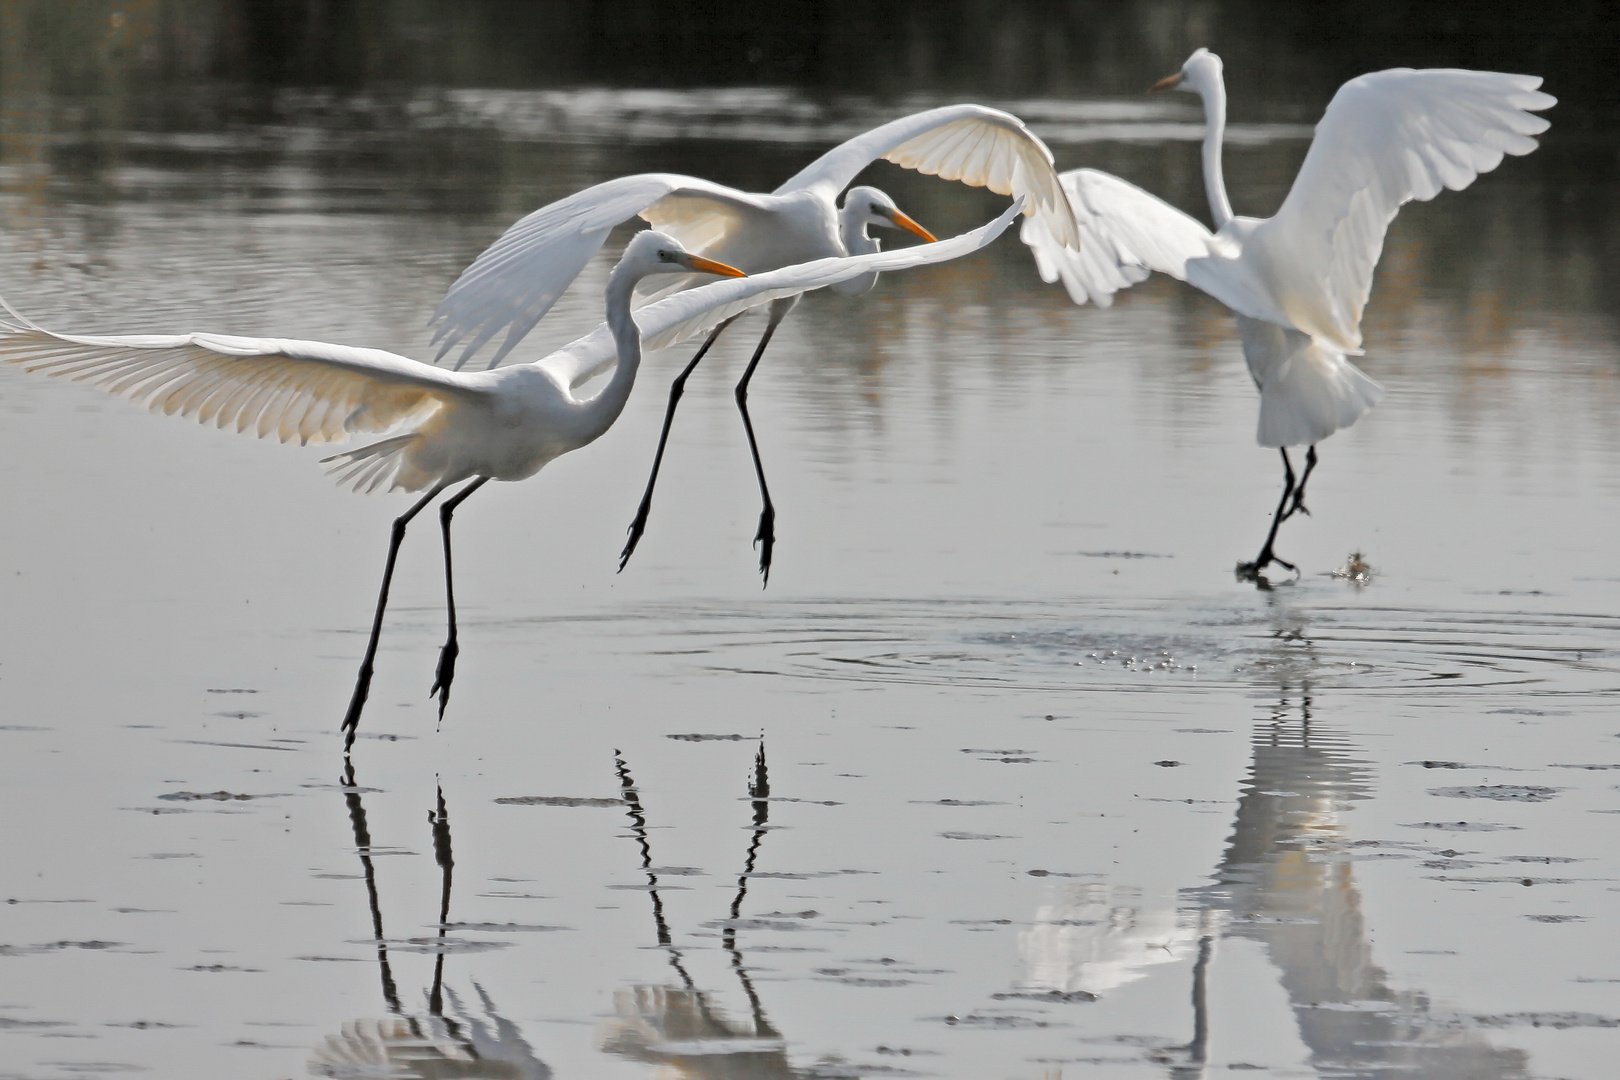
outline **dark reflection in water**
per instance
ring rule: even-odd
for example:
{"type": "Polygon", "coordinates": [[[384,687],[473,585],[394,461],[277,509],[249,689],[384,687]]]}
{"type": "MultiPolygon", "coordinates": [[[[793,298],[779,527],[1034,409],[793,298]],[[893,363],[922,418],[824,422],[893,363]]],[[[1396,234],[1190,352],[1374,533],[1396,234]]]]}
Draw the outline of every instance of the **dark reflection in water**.
{"type": "Polygon", "coordinates": [[[370,1077],[431,1080],[550,1080],[553,1071],[537,1057],[515,1024],[502,1016],[488,993],[478,983],[471,983],[476,1008],[444,982],[446,955],[452,944],[447,934],[454,864],[448,811],[441,787],[436,794],[436,806],[429,816],[436,862],[441,872],[441,896],[433,978],[426,992],[426,1014],[411,1013],[403,1007],[390,960],[372,854],[372,839],[352,759],[347,761],[341,783],[366,886],[381,987],[387,1017],[350,1020],[310,1054],[308,1075],[344,1080],[370,1077]]]}
{"type": "Polygon", "coordinates": [[[72,5],[23,0],[0,6],[3,36],[51,59],[53,91],[104,92],[123,80],[147,83],[213,79],[250,85],[295,84],[353,88],[392,84],[539,86],[571,84],[696,86],[795,85],[830,93],[848,91],[898,93],[919,89],[1023,94],[1086,93],[1140,87],[1141,65],[1172,69],[1196,45],[1209,45],[1234,60],[1240,89],[1269,89],[1275,111],[1286,112],[1373,65],[1447,65],[1556,73],[1577,109],[1612,108],[1617,98],[1609,73],[1620,59],[1620,29],[1612,6],[1593,0],[1547,5],[1514,0],[1480,0],[1376,7],[1345,14],[1274,0],[1172,0],[1149,3],[943,0],[791,0],[765,5],[743,0],[620,0],[612,4],[557,0],[465,0],[456,4],[384,0],[362,5],[312,0],[83,0],[72,5]]]}
{"type": "Polygon", "coordinates": [[[747,1021],[728,1017],[713,1001],[712,992],[697,988],[667,923],[652,858],[647,813],[623,755],[614,761],[647,883],[658,947],[663,948],[680,985],[637,984],[614,994],[615,1017],[603,1027],[602,1048],[609,1053],[669,1068],[675,1075],[716,1080],[789,1080],[807,1075],[789,1064],[784,1039],[773,1026],[751,978],[738,939],[738,924],[762,841],[768,829],[770,780],[763,741],[757,753],[748,788],[753,814],[748,847],[722,933],[722,944],[750,1009],[747,1021]]]}

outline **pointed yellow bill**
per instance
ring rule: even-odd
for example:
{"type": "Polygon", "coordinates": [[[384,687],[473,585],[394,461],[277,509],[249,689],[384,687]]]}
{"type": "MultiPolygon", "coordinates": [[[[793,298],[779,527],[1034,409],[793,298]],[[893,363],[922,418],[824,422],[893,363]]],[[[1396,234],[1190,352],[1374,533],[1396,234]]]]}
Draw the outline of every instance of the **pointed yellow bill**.
{"type": "Polygon", "coordinates": [[[711,273],[729,277],[747,277],[745,272],[727,264],[695,255],[691,255],[687,265],[693,270],[711,273]]]}
{"type": "Polygon", "coordinates": [[[1176,88],[1185,80],[1185,72],[1178,72],[1159,81],[1148,89],[1147,93],[1165,92],[1176,88]]]}
{"type": "Polygon", "coordinates": [[[907,215],[897,209],[888,211],[888,215],[895,225],[918,236],[925,241],[930,243],[937,242],[937,238],[929,231],[907,215]]]}

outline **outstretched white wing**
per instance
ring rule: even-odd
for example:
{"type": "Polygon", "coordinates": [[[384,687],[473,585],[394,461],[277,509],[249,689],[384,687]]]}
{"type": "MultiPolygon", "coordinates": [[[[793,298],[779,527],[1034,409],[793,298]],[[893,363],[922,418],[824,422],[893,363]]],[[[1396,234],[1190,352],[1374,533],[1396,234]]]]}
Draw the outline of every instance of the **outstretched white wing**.
{"type": "Polygon", "coordinates": [[[1432,199],[1442,188],[1461,189],[1499,164],[1505,154],[1524,155],[1538,146],[1533,136],[1547,129],[1549,121],[1532,113],[1552,106],[1556,99],[1537,90],[1542,80],[1534,76],[1447,69],[1395,69],[1363,75],[1344,84],[1328,106],[1295,183],[1277,215],[1259,225],[1245,244],[1258,246],[1274,268],[1273,277],[1294,281],[1302,271],[1312,276],[1300,288],[1320,291],[1323,299],[1304,314],[1290,304],[1288,314],[1299,330],[1327,339],[1349,352],[1360,349],[1359,324],[1389,223],[1405,201],[1432,199]]]}
{"type": "Polygon", "coordinates": [[[1014,115],[981,105],[960,104],[923,111],[883,124],[828,151],[778,188],[776,194],[819,187],[829,199],[835,198],[865,167],[881,158],[906,168],[1025,199],[1025,213],[1045,224],[1047,231],[1066,247],[1079,248],[1081,241],[1077,225],[1062,190],[1049,148],[1014,115]]]}
{"type": "Polygon", "coordinates": [[[308,341],[227,336],[199,333],[175,336],[84,336],[53,333],[25,322],[0,321],[0,360],[29,370],[86,383],[170,415],[194,416],[202,423],[304,444],[341,440],[352,432],[382,432],[412,417],[430,413],[450,401],[478,394],[463,376],[384,351],[308,341]]]}
{"type": "Polygon", "coordinates": [[[487,365],[493,368],[544,316],[599,249],[614,226],[640,214],[697,253],[724,239],[753,214],[766,212],[766,198],[680,174],[650,173],[617,178],[591,187],[534,211],[515,223],[461,273],[435,311],[437,360],[466,339],[456,369],[503,328],[507,334],[487,365]]]}
{"type": "Polygon", "coordinates": [[[1187,260],[1208,254],[1213,236],[1202,223],[1136,186],[1110,174],[1087,168],[1059,174],[1063,189],[1072,208],[1081,239],[1078,250],[1062,244],[1042,217],[1026,217],[1019,236],[1031,250],[1043,281],[1060,281],[1076,305],[1091,301],[1101,307],[1111,306],[1113,294],[1144,279],[1153,270],[1185,280],[1187,260]]]}
{"type": "MultiPolygon", "coordinates": [[[[1016,200],[998,218],[976,229],[943,241],[865,255],[828,258],[744,278],[726,279],[670,296],[639,309],[634,316],[647,349],[663,348],[705,332],[732,316],[780,298],[802,294],[870,272],[888,272],[953,260],[981,249],[999,236],[1022,210],[1022,200],[1016,200]]],[[[605,372],[616,362],[617,354],[611,334],[604,325],[538,362],[560,385],[574,388],[605,372]]]]}

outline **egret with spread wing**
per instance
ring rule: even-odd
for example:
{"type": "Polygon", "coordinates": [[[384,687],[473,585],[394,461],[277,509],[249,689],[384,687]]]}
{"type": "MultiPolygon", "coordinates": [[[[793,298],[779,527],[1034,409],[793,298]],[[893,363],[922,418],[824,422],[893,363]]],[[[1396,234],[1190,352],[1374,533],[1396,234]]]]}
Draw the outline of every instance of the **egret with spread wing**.
{"type": "MultiPolygon", "coordinates": [[[[1025,199],[1025,208],[1059,247],[1077,248],[1078,232],[1047,147],[1013,115],[982,106],[967,104],[931,109],[879,126],[828,151],[769,195],[744,192],[694,177],[660,173],[631,175],[604,182],[537,210],[515,223],[458,277],[434,315],[440,359],[464,341],[456,368],[503,330],[506,335],[489,359],[493,368],[551,308],[617,224],[638,215],[695,251],[755,274],[808,260],[878,251],[879,242],[867,234],[868,227],[899,227],[932,242],[932,235],[900,211],[889,196],[872,187],[852,188],[838,209],[835,198],[868,165],[881,158],[909,168],[1025,199]]],[[[790,296],[770,306],[766,329],[735,390],[760,489],[762,509],[756,536],[762,574],[768,582],[774,542],[774,511],[747,406],[747,388],[776,327],[797,302],[790,296]]],[[[648,483],[621,555],[621,571],[643,535],[670,427],[687,379],[723,329],[724,323],[713,332],[671,385],[665,420],[648,483]]],[[[874,287],[874,271],[833,286],[841,295],[858,296],[874,287]]],[[[690,281],[676,279],[657,288],[661,295],[685,287],[690,281]]]]}
{"type": "Polygon", "coordinates": [[[734,267],[687,252],[678,241],[660,232],[646,231],[633,238],[607,281],[605,324],[537,362],[476,373],[454,372],[383,351],[307,341],[198,334],[175,336],[80,336],[49,332],[21,319],[0,322],[0,361],[86,383],[161,411],[281,441],[334,442],[360,432],[388,437],[324,460],[329,474],[359,492],[400,489],[426,492],[394,522],[370,636],[343,724],[346,752],[352,745],[369,686],[397,553],[409,522],[446,488],[467,482],[440,506],[449,626],[432,690],[443,716],[458,655],[450,540],[451,517],[459,504],[490,479],[517,481],[533,475],[551,460],[600,438],[618,418],[636,378],[644,343],[652,349],[706,330],[748,308],[871,273],[945,261],[973,252],[1001,234],[1018,211],[1016,205],[982,228],[942,242],[892,252],[824,260],[683,292],[631,313],[631,294],[637,282],[652,274],[707,273],[743,277],[734,267]],[[612,374],[596,395],[581,399],[573,391],[612,368],[612,374]]]}
{"type": "Polygon", "coordinates": [[[1199,93],[1207,116],[1202,168],[1215,231],[1122,179],[1093,170],[1076,170],[1060,176],[1085,242],[1077,255],[1038,218],[1027,221],[1022,232],[1046,281],[1061,280],[1076,303],[1108,304],[1112,294],[1158,270],[1186,281],[1230,307],[1238,320],[1246,363],[1261,396],[1257,441],[1281,451],[1286,486],[1257,560],[1239,565],[1239,573],[1253,579],[1272,562],[1296,570],[1272,551],[1280,522],[1305,509],[1303,488],[1317,462],[1316,443],[1352,423],[1381,399],[1384,390],[1346,358],[1362,354],[1360,323],[1389,224],[1403,203],[1434,198],[1443,187],[1458,191],[1498,165],[1505,154],[1529,154],[1549,122],[1533,113],[1555,104],[1535,76],[1448,69],[1395,69],[1363,75],[1344,84],[1329,104],[1291,191],[1273,218],[1235,217],[1224,184],[1221,155],[1226,109],[1221,60],[1199,48],[1178,72],[1152,88],[1199,93]],[[1308,446],[1303,474],[1296,480],[1287,447],[1308,446]]]}

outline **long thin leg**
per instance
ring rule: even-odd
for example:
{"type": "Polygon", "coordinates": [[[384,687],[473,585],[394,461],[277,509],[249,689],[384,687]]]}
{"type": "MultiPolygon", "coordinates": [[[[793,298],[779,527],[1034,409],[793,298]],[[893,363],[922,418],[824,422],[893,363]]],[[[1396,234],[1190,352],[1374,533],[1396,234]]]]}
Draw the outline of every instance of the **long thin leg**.
{"type": "Polygon", "coordinates": [[[459,492],[441,505],[440,514],[445,562],[445,579],[448,619],[448,632],[445,644],[441,649],[434,682],[430,690],[430,697],[437,694],[439,698],[438,718],[441,723],[447,704],[459,649],[457,633],[457,621],[453,583],[453,566],[451,544],[451,519],[458,506],[489,480],[488,476],[482,476],[473,480],[459,492]]]}
{"type": "Polygon", "coordinates": [[[1289,502],[1295,491],[1295,475],[1285,447],[1280,449],[1285,469],[1285,488],[1276,510],[1264,545],[1255,562],[1240,564],[1238,568],[1239,575],[1248,580],[1255,580],[1264,568],[1274,562],[1291,571],[1297,572],[1297,567],[1274,555],[1273,547],[1280,525],[1291,513],[1289,502]]]}
{"type": "Polygon", "coordinates": [[[1310,516],[1310,512],[1305,506],[1303,501],[1306,484],[1318,462],[1318,458],[1314,443],[1308,447],[1306,458],[1306,465],[1295,489],[1290,507],[1286,516],[1290,517],[1296,512],[1300,512],[1310,516]]]}
{"type": "Polygon", "coordinates": [[[628,530],[629,536],[620,556],[619,571],[623,570],[637,546],[644,530],[651,507],[653,493],[659,473],[674,415],[683,394],[687,379],[718,337],[738,316],[733,316],[718,324],[691,360],[671,384],[665,416],[648,482],[636,514],[628,530]]]}
{"type": "Polygon", "coordinates": [[[762,509],[754,542],[760,553],[760,571],[763,577],[762,586],[768,585],[774,542],[774,523],[775,513],[758,450],[756,438],[747,404],[748,388],[756,368],[770,340],[786,311],[779,314],[773,304],[770,321],[741,379],[735,388],[734,396],[743,419],[762,500],[762,509]]]}
{"type": "Polygon", "coordinates": [[[374,661],[398,551],[410,521],[449,485],[441,482],[432,488],[393,523],[383,577],[368,644],[360,666],[352,696],[342,726],[345,737],[344,750],[346,754],[351,750],[360,716],[368,696],[374,668],[374,661]]]}

